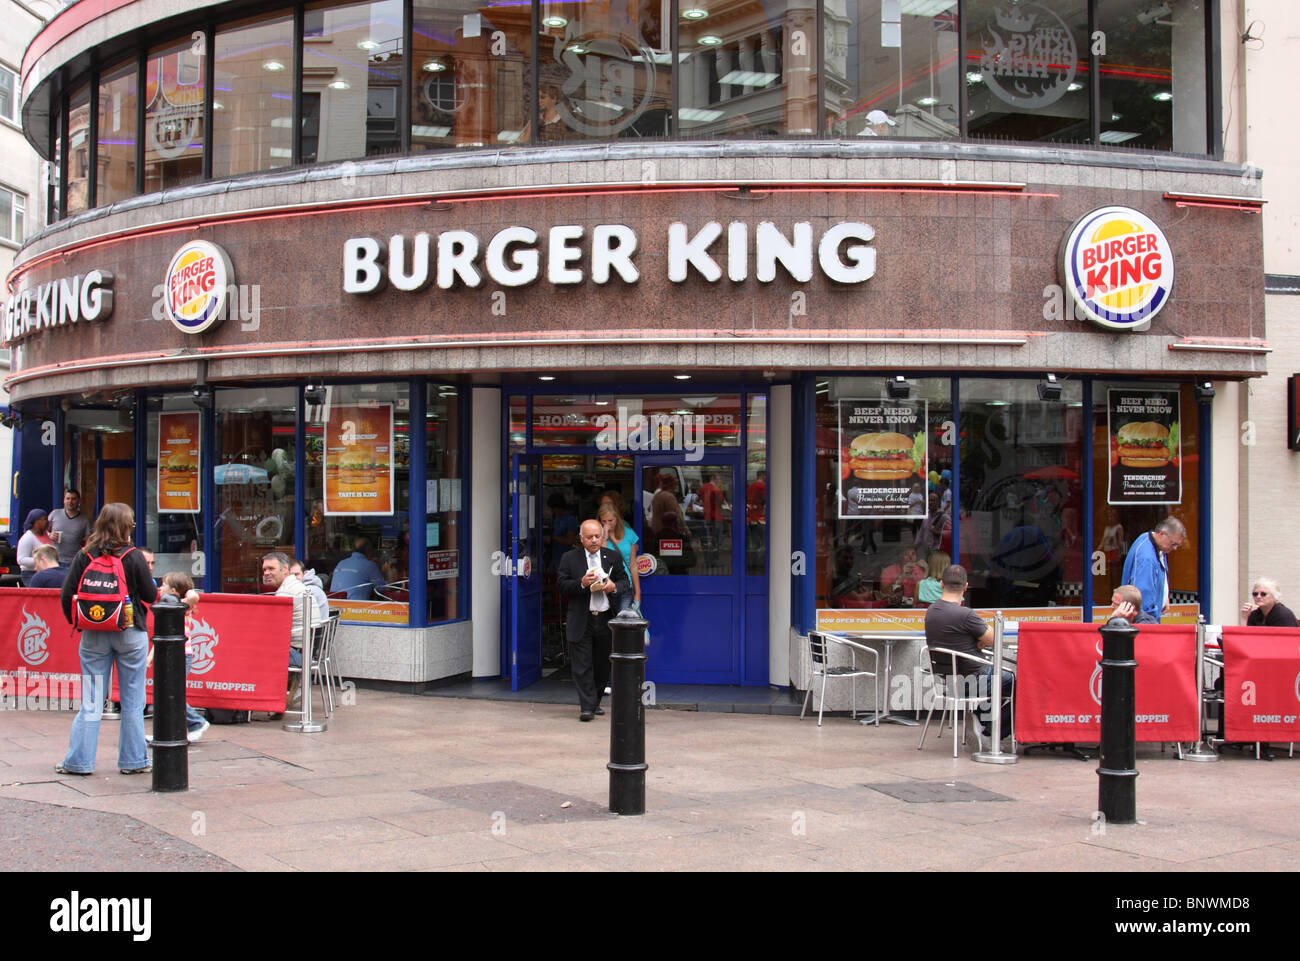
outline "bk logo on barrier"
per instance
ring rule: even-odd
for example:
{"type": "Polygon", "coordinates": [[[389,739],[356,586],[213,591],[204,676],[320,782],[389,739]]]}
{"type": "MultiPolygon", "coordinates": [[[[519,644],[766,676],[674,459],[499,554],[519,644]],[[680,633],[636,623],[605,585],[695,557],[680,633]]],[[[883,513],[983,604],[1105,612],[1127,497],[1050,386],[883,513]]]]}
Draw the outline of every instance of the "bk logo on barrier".
{"type": "Polygon", "coordinates": [[[212,670],[215,665],[215,649],[221,639],[213,627],[201,619],[195,617],[190,622],[188,633],[194,659],[189,673],[196,675],[204,674],[212,670]]]}
{"type": "Polygon", "coordinates": [[[1061,253],[1061,273],[1064,287],[1073,301],[1076,313],[1109,330],[1144,330],[1169,300],[1174,278],[1172,251],[1167,238],[1151,219],[1138,211],[1123,206],[1108,206],[1094,210],[1077,220],[1063,241],[1061,253]]]}
{"type": "Polygon", "coordinates": [[[48,624],[38,615],[29,613],[24,605],[22,612],[24,617],[19,626],[17,638],[17,646],[20,657],[31,667],[39,667],[49,656],[48,644],[50,635],[48,624]]]}
{"type": "Polygon", "coordinates": [[[219,246],[205,241],[190,241],[173,256],[164,279],[163,303],[166,315],[179,330],[193,334],[202,333],[214,327],[226,316],[230,289],[234,282],[233,273],[228,256],[219,246]]]}

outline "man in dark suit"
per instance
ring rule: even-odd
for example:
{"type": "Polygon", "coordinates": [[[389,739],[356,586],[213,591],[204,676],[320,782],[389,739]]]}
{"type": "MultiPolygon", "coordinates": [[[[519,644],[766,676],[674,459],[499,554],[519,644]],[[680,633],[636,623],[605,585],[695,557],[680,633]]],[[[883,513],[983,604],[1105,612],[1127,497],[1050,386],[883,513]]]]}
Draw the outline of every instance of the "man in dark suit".
{"type": "Polygon", "coordinates": [[[594,715],[604,714],[599,701],[609,679],[611,641],[609,622],[613,612],[611,600],[630,585],[619,551],[603,546],[604,536],[602,525],[596,520],[586,520],[580,527],[580,546],[568,551],[561,559],[557,573],[559,591],[567,599],[566,632],[573,677],[578,691],[581,721],[591,721],[594,715]]]}

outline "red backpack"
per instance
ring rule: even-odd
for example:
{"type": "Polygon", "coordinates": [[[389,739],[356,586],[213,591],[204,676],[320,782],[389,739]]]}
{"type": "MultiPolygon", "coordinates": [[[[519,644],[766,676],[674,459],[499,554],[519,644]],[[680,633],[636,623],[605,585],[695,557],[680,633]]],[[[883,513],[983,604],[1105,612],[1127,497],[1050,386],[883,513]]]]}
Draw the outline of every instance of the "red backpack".
{"type": "Polygon", "coordinates": [[[129,548],[120,556],[101,552],[91,558],[81,577],[73,599],[73,631],[94,631],[119,632],[134,627],[134,617],[122,558],[134,548],[129,548]]]}

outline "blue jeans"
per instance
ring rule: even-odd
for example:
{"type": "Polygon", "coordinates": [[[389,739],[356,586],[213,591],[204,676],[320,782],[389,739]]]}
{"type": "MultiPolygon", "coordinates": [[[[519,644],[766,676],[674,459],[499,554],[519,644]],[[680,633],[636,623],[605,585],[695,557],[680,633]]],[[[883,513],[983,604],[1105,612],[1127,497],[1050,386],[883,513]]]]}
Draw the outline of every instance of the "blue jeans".
{"type": "MultiPolygon", "coordinates": [[[[187,691],[186,696],[185,710],[187,731],[192,732],[201,728],[207,723],[206,719],[193,707],[189,705],[187,691]]],[[[186,677],[188,677],[194,658],[194,654],[186,654],[186,677]]]]}
{"type": "Polygon", "coordinates": [[[149,638],[143,629],[130,629],[122,632],[84,631],[81,636],[80,655],[82,670],[82,706],[72,725],[69,738],[69,749],[62,766],[69,771],[91,773],[95,766],[98,735],[112,667],[116,665],[121,701],[118,764],[119,769],[135,769],[147,767],[149,762],[144,729],[145,678],[149,638]]]}

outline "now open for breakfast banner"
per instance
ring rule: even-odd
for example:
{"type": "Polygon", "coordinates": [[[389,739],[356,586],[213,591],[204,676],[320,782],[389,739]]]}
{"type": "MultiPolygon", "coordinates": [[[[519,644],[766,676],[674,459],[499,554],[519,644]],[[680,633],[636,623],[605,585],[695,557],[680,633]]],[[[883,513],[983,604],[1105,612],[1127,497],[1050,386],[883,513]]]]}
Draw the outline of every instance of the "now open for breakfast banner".
{"type": "Polygon", "coordinates": [[[325,514],[330,515],[392,515],[394,511],[393,442],[393,403],[377,403],[373,405],[336,405],[330,407],[324,430],[324,446],[325,514]]]}
{"type": "MultiPolygon", "coordinates": [[[[222,594],[205,594],[194,612],[192,642],[195,660],[187,680],[187,701],[192,706],[271,711],[284,711],[293,598],[284,597],[222,594]]],[[[37,694],[75,701],[80,698],[79,635],[73,633],[63,615],[57,591],[20,588],[0,593],[0,696],[23,698],[37,694]]],[[[152,702],[152,666],[146,680],[146,700],[152,702]]],[[[116,682],[109,697],[118,701],[116,682]]]]}
{"type": "Polygon", "coordinates": [[[1234,742],[1287,742],[1300,740],[1300,630],[1289,628],[1226,626],[1222,628],[1225,681],[1225,738],[1234,742]]]}
{"type": "MultiPolygon", "coordinates": [[[[1083,624],[1022,623],[1019,632],[1016,689],[1016,737],[1023,742],[1098,742],[1100,738],[1102,637],[1096,626],[1083,624]]],[[[1139,664],[1135,676],[1136,741],[1141,742],[1197,741],[1199,734],[1199,717],[1195,678],[1195,627],[1188,625],[1143,625],[1135,642],[1135,658],[1139,664]]]]}

